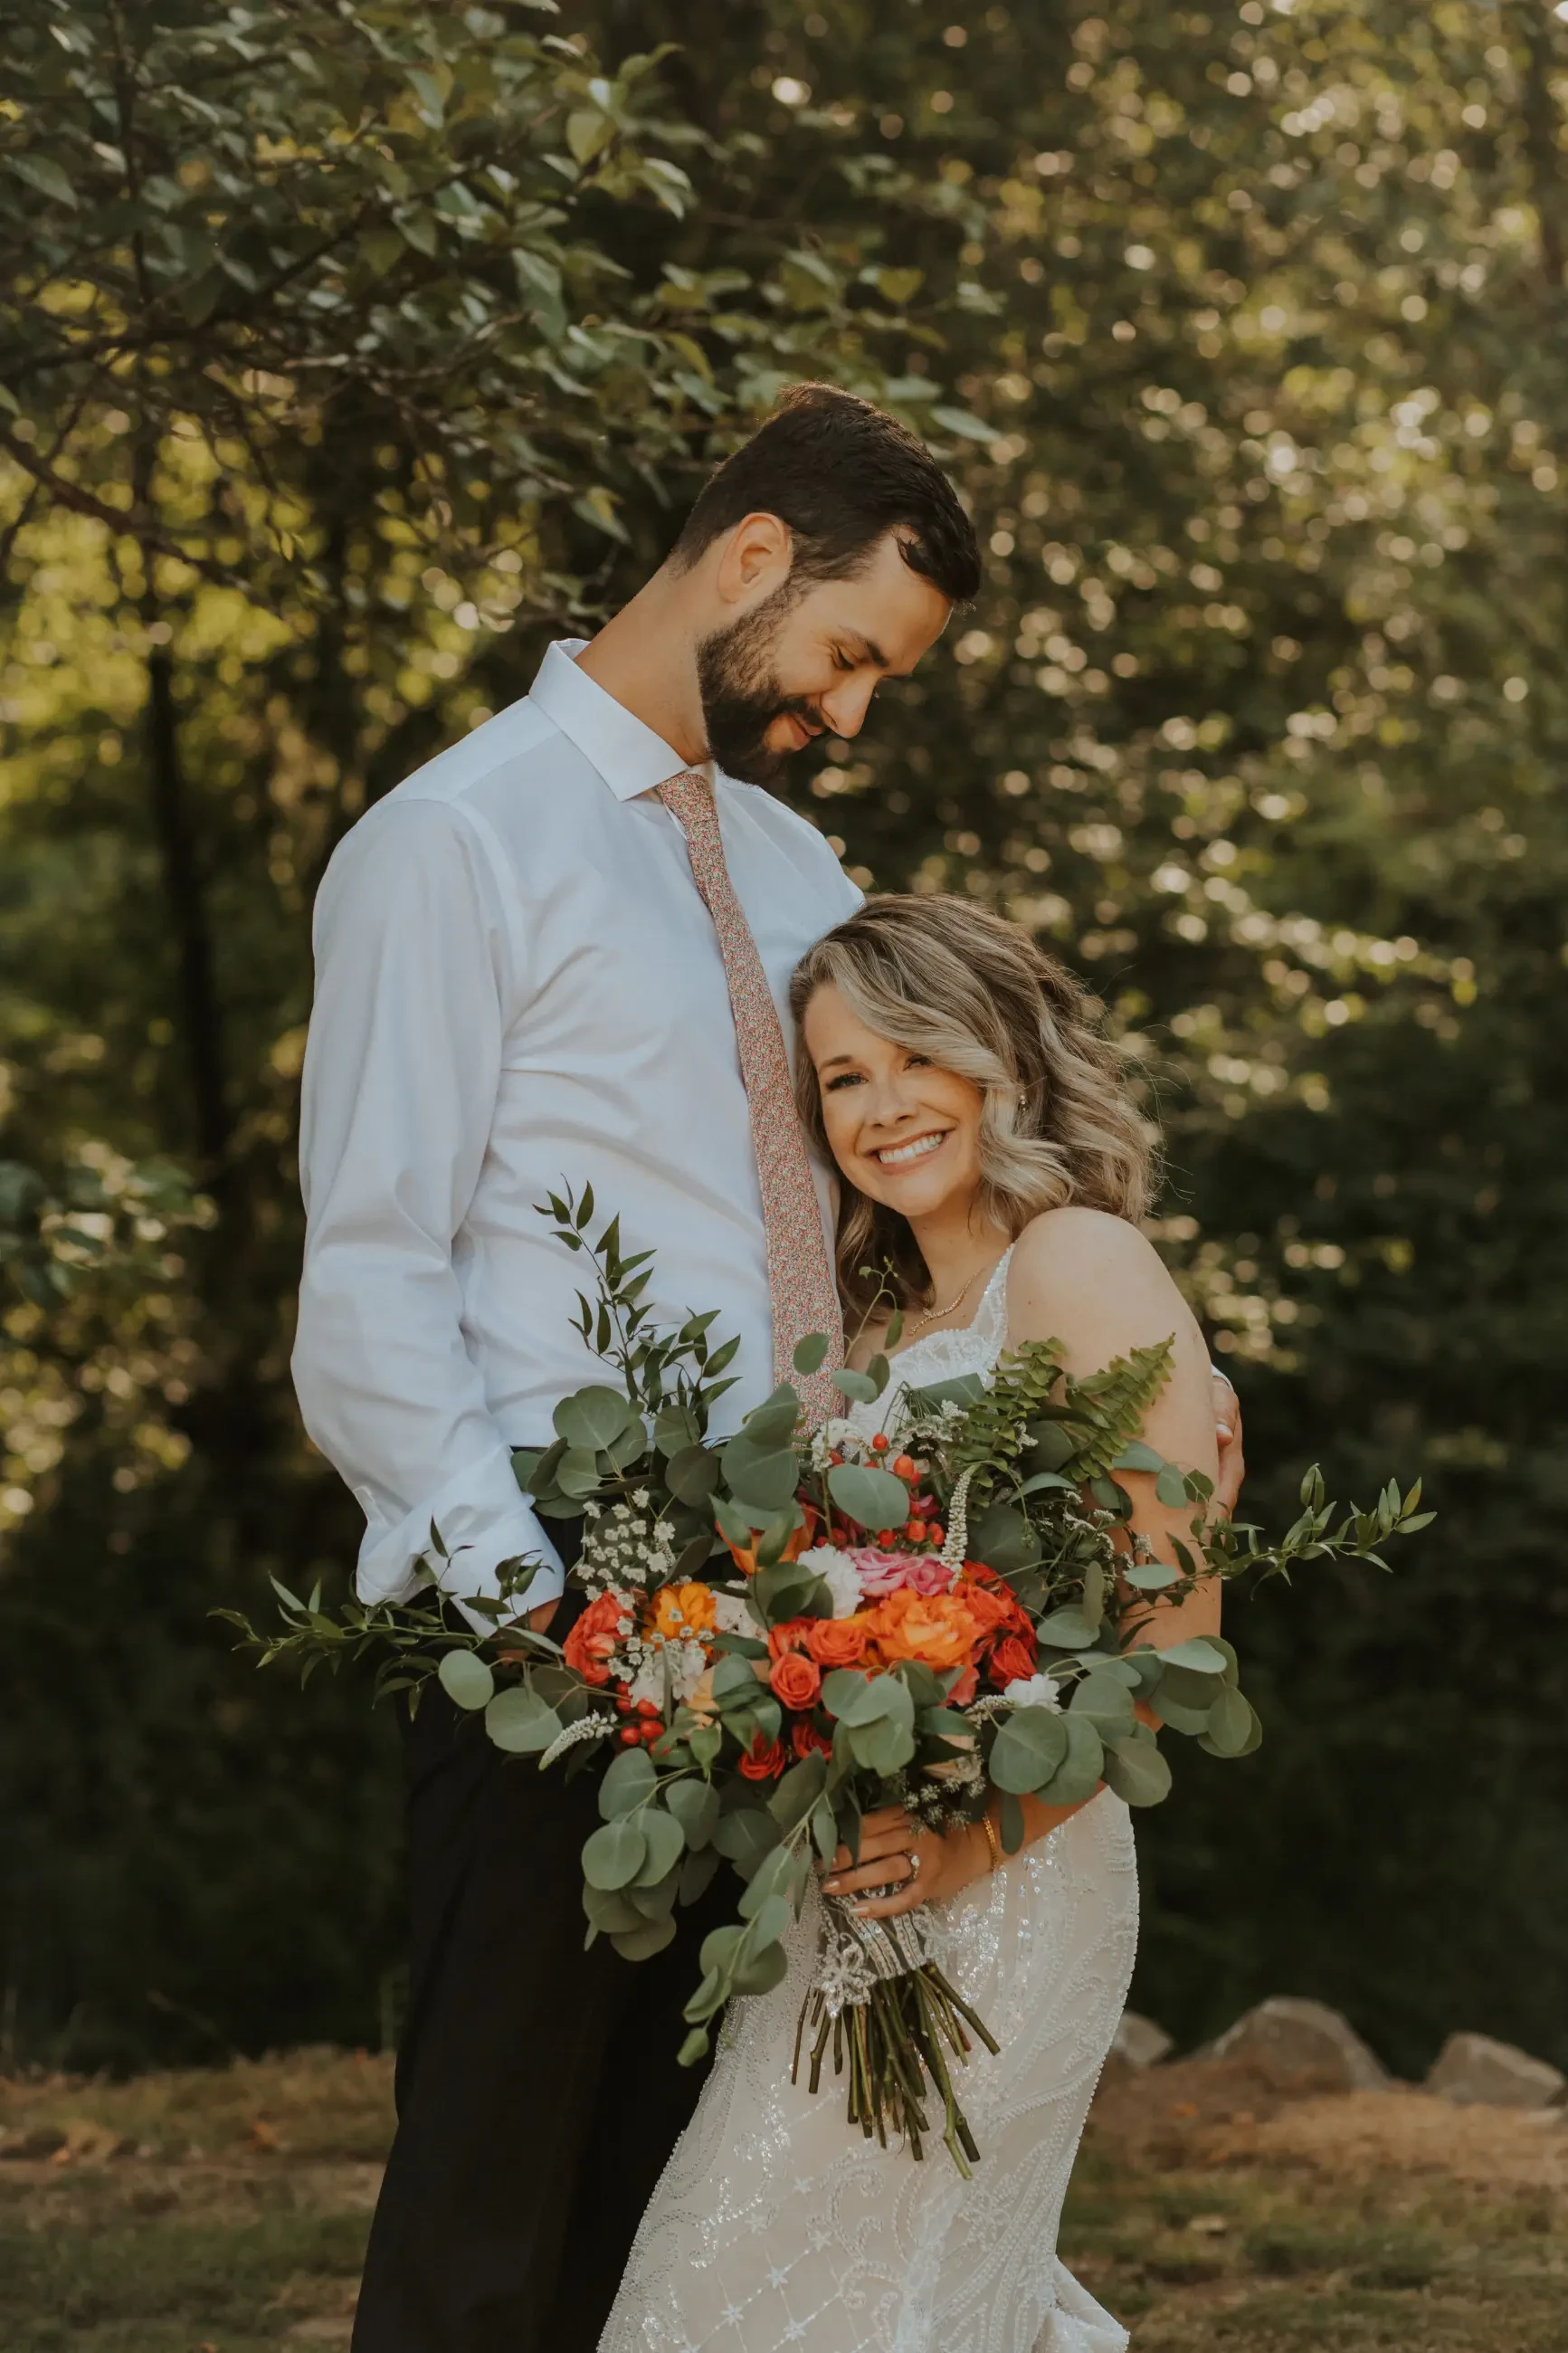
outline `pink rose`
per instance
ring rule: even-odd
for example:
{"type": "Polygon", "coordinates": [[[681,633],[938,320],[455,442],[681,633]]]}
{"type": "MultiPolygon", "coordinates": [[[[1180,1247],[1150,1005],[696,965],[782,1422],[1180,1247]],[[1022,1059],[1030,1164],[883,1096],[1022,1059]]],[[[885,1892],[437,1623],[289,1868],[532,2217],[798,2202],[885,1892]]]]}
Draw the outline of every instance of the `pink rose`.
{"type": "Polygon", "coordinates": [[[908,1590],[928,1597],[947,1592],[953,1582],[953,1573],[937,1555],[890,1551],[864,1546],[850,1548],[847,1554],[866,1597],[878,1600],[897,1590],[908,1590]]]}

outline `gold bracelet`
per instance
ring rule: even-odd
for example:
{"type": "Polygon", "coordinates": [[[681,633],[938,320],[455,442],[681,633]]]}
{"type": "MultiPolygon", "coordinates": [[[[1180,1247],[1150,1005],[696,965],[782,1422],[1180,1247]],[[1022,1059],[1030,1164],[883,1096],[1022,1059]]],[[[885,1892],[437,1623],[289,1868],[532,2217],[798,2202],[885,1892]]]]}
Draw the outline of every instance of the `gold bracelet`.
{"type": "Polygon", "coordinates": [[[991,1870],[994,1873],[1005,1858],[997,1829],[988,1810],[981,1818],[991,1858],[991,1870]]]}

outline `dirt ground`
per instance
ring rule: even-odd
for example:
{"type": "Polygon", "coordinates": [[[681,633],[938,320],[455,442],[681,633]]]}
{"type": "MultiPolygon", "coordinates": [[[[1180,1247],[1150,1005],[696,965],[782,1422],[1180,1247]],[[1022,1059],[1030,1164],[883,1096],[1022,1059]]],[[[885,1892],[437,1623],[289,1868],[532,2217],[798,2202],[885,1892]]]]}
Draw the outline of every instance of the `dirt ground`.
{"type": "MultiPolygon", "coordinates": [[[[1132,2331],[1135,2353],[1568,2353],[1568,2112],[1457,2108],[1411,2090],[1332,2095],[1301,2084],[1287,2097],[1244,2068],[1185,2062],[1142,2074],[1113,2064],[1098,2097],[1062,2232],[1064,2258],[1132,2331]]],[[[348,2344],[359,2260],[391,2121],[390,2063],[363,2054],[307,2051],[223,2070],[153,2075],[119,2084],[50,2079],[0,2081],[0,2347],[4,2353],[242,2353],[348,2344]]]]}

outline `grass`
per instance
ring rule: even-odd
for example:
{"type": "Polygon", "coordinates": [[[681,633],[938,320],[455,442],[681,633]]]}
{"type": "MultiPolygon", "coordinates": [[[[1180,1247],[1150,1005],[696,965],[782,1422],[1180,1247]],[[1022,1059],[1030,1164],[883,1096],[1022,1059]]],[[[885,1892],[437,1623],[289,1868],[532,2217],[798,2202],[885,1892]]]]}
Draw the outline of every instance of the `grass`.
{"type": "MultiPolygon", "coordinates": [[[[1244,2070],[1188,2065],[1107,2074],[1064,2218],[1062,2253],[1084,2282],[1130,2325],[1141,2353],[1568,2353],[1568,2123],[1496,2111],[1457,2111],[1411,2092],[1283,2098],[1244,2070]]],[[[0,2346],[5,2353],[254,2353],[348,2345],[357,2273],[391,2117],[389,2065],[362,2055],[305,2051],[270,2061],[109,2084],[53,2079],[0,2083],[0,2346]]]]}

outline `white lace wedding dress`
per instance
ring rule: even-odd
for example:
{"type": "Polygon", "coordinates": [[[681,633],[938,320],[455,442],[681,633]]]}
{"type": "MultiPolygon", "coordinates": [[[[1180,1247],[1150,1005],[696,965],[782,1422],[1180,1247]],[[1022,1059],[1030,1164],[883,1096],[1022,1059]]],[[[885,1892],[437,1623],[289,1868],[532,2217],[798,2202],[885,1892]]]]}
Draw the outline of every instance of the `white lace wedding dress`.
{"type": "MultiPolygon", "coordinates": [[[[814,1889],[789,1938],[790,1974],[770,1995],[737,2000],[692,2122],[673,2152],[640,2227],[599,2353],[1123,2353],[1128,2335],[1078,2284],[1055,2254],[1058,2220],[1088,2105],[1118,2021],[1133,1965],[1137,1922],[1136,1863],[1128,1810],[1104,1790],[1062,1827],[941,1908],[949,1939],[946,1968],[1003,2046],[995,2058],[976,2046],[957,2086],[982,2153],[972,2181],[962,2179],[938,2138],[918,2164],[900,2147],[879,2148],[846,2122],[844,2084],[826,2064],[818,2094],[789,2081],[797,2017],[816,1951],[821,1907],[814,1889]]],[[[902,1381],[921,1384],[994,1367],[1005,1337],[1005,1258],[968,1328],[916,1340],[894,1360],[902,1381]]]]}

